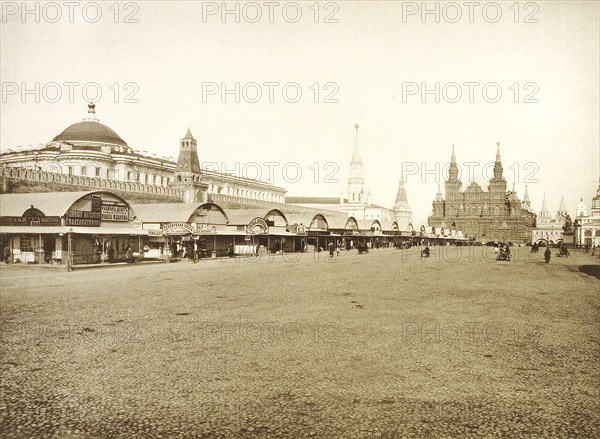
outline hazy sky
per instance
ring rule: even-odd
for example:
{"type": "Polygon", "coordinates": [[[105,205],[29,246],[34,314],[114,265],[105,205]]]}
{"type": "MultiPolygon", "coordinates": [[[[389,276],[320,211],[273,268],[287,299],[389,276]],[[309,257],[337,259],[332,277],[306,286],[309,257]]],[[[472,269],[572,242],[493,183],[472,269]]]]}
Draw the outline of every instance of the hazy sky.
{"type": "MultiPolygon", "coordinates": [[[[84,20],[81,1],[70,24],[68,7],[63,6],[61,19],[55,19],[57,11],[41,3],[39,24],[33,14],[21,17],[21,2],[4,2],[1,35],[1,149],[44,143],[86,114],[82,85],[96,81],[103,91],[96,110],[100,121],[112,127],[132,148],[161,154],[177,156],[179,141],[189,125],[198,142],[201,162],[222,162],[231,173],[238,162],[253,177],[257,169],[247,163],[278,162],[274,182],[287,188],[289,195],[337,196],[345,185],[354,137],[354,123],[360,123],[359,135],[366,181],[376,203],[392,206],[404,162],[415,175],[407,175],[406,190],[417,223],[425,223],[440,178],[422,171],[447,164],[454,143],[459,163],[478,162],[475,180],[485,183],[481,167],[494,160],[497,140],[500,144],[508,187],[517,176],[516,187],[522,199],[526,176],[533,207],[539,211],[545,191],[550,209],[556,211],[562,192],[572,213],[582,195],[588,207],[598,185],[599,145],[599,2],[521,2],[516,24],[514,2],[500,2],[502,15],[494,24],[495,10],[490,7],[483,16],[484,1],[474,11],[471,24],[467,6],[461,6],[462,17],[454,24],[457,8],[439,2],[440,22],[436,24],[434,15],[402,15],[422,2],[321,2],[317,24],[313,2],[298,2],[303,16],[294,24],[295,5],[280,1],[270,22],[268,5],[261,1],[240,10],[240,22],[236,24],[234,15],[202,15],[222,2],[149,2],[121,3],[117,24],[111,2],[101,3],[102,16],[93,24],[96,11],[88,6],[84,20]],[[238,104],[233,96],[203,95],[203,85],[212,82],[232,88],[254,82],[261,85],[262,99],[252,104],[257,89],[248,85],[238,104]],[[440,86],[440,103],[432,95],[403,95],[403,82],[440,86]],[[297,103],[287,102],[281,92],[284,84],[297,83],[303,95],[297,103]],[[282,169],[286,163],[297,163],[303,172],[298,182],[284,181],[282,169]],[[503,96],[494,104],[495,88],[490,86],[484,99],[482,86],[496,82],[503,96]],[[40,83],[39,104],[34,93],[21,96],[23,86],[32,89],[40,83]],[[125,83],[136,83],[135,103],[124,101],[133,88],[125,83]],[[463,98],[452,104],[457,89],[447,83],[459,83],[463,98]],[[74,102],[69,102],[67,82],[75,82],[74,102]],[[328,163],[336,163],[338,184],[324,178],[336,169],[328,163]],[[473,102],[469,102],[469,82],[482,84],[474,88],[473,102]],[[56,101],[54,82],[61,84],[62,97],[56,101]],[[269,82],[279,82],[269,103],[269,82]],[[257,23],[247,22],[256,16],[257,4],[263,15],[257,23]],[[524,102],[531,91],[539,102],[524,102]],[[324,103],[331,91],[338,102],[324,103]],[[123,23],[127,14],[138,23],[123,23]],[[121,91],[115,103],[114,83],[121,91]],[[520,85],[516,104],[514,82],[520,85]],[[324,23],[326,15],[339,22],[324,23]],[[315,104],[315,88],[321,90],[315,104]]],[[[296,165],[287,165],[288,181],[296,176],[296,165]]],[[[296,90],[290,85],[286,98],[293,100],[296,90]]],[[[269,167],[262,165],[262,177],[267,179],[269,167]]]]}

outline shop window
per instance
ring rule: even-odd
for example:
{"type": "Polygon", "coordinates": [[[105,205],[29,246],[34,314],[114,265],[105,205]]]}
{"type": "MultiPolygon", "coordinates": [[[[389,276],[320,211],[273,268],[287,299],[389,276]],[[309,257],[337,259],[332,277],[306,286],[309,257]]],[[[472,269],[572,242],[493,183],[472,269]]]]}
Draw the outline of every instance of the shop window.
{"type": "Polygon", "coordinates": [[[33,250],[33,241],[31,236],[22,236],[20,240],[20,244],[21,248],[20,247],[21,252],[32,252],[33,250]]]}

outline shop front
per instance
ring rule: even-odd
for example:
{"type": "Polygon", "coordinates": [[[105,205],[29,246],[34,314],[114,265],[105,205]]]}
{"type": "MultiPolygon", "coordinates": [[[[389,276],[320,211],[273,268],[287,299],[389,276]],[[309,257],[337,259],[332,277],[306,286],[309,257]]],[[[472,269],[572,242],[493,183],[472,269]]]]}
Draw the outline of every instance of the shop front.
{"type": "Polygon", "coordinates": [[[132,205],[143,228],[148,231],[148,241],[146,245],[146,257],[159,258],[192,259],[210,257],[227,254],[232,241],[227,228],[228,219],[224,211],[217,205],[213,203],[164,203],[160,204],[136,204],[132,205]]]}
{"type": "Polygon", "coordinates": [[[109,192],[94,191],[96,192],[79,192],[7,194],[1,195],[2,213],[0,220],[0,233],[3,249],[3,259],[11,263],[30,263],[83,264],[122,261],[133,258],[133,254],[141,250],[141,237],[146,233],[132,227],[130,207],[123,199],[109,192]]]}

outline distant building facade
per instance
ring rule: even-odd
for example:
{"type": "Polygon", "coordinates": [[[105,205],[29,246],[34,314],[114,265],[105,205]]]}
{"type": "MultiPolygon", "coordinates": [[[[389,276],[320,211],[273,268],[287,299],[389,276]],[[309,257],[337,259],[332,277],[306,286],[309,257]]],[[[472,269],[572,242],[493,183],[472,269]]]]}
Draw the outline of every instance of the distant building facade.
{"type": "Polygon", "coordinates": [[[575,238],[577,246],[600,247],[600,181],[599,184],[596,195],[592,200],[592,205],[591,210],[589,213],[582,197],[576,211],[576,217],[574,222],[575,230],[575,238]]]}
{"type": "Polygon", "coordinates": [[[171,157],[159,157],[144,150],[135,151],[111,128],[99,122],[95,114],[95,104],[88,104],[88,117],[68,127],[46,144],[32,148],[18,148],[0,153],[0,166],[34,170],[75,177],[120,183],[126,182],[138,186],[143,185],[156,187],[158,192],[165,192],[164,189],[175,189],[167,192],[179,194],[183,188],[183,201],[192,202],[204,200],[212,196],[222,201],[227,197],[242,202],[251,200],[267,203],[284,203],[286,190],[266,182],[201,169],[197,151],[197,141],[193,137],[189,129],[180,143],[179,157],[177,162],[171,157]]]}
{"type": "Polygon", "coordinates": [[[445,183],[445,196],[441,194],[440,186],[432,205],[432,214],[428,219],[429,226],[436,227],[445,227],[462,230],[467,238],[481,242],[496,241],[519,243],[524,244],[530,242],[535,224],[535,214],[531,209],[527,193],[523,201],[519,199],[515,190],[507,191],[507,183],[503,176],[503,170],[498,141],[496,157],[493,169],[493,177],[490,179],[487,192],[477,182],[471,182],[463,191],[453,145],[448,177],[445,183]]]}
{"type": "Polygon", "coordinates": [[[551,215],[551,214],[547,207],[546,198],[544,193],[544,197],[541,210],[539,214],[536,218],[536,222],[535,226],[532,230],[532,237],[531,242],[533,243],[544,240],[551,244],[555,244],[563,241],[564,237],[564,228],[569,218],[569,216],[565,205],[564,196],[561,199],[559,208],[555,215],[551,215]]]}
{"type": "Polygon", "coordinates": [[[358,132],[359,125],[356,123],[353,152],[349,168],[349,175],[346,188],[339,197],[286,197],[286,203],[297,205],[338,211],[343,212],[357,220],[370,220],[374,219],[385,222],[397,222],[400,229],[405,231],[412,227],[412,213],[408,204],[406,192],[401,178],[399,184],[394,206],[390,208],[371,203],[371,193],[366,186],[364,176],[364,165],[360,154],[358,132]]]}

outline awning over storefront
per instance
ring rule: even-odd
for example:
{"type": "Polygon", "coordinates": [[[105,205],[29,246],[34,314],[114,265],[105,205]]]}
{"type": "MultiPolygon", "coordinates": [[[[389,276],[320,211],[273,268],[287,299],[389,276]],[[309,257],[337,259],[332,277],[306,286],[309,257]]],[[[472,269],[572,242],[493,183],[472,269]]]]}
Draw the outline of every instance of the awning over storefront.
{"type": "Polygon", "coordinates": [[[369,231],[373,229],[374,220],[370,219],[360,219],[362,220],[357,220],[357,222],[358,226],[361,231],[369,231]]]}
{"type": "Polygon", "coordinates": [[[0,226],[0,234],[53,234],[68,233],[69,228],[64,226],[4,226],[0,226]]]}
{"type": "Polygon", "coordinates": [[[0,195],[0,203],[2,207],[1,216],[21,216],[26,211],[31,208],[38,209],[48,216],[63,216],[75,202],[91,194],[97,194],[110,193],[105,191],[86,191],[82,192],[64,192],[42,193],[26,193],[4,194],[0,195]]]}
{"type": "MultiPolygon", "coordinates": [[[[213,203],[155,203],[151,204],[131,204],[131,207],[137,218],[145,223],[162,223],[191,222],[201,211],[205,216],[210,214],[211,211],[219,211],[221,215],[219,215],[219,223],[224,223],[228,220],[225,212],[217,205],[213,203]]],[[[209,223],[218,218],[208,218],[209,223]]]]}
{"type": "Polygon", "coordinates": [[[144,236],[148,235],[148,231],[144,229],[130,228],[107,228],[99,227],[101,228],[87,227],[72,227],[72,233],[78,234],[95,235],[129,235],[144,236]]]}
{"type": "Polygon", "coordinates": [[[99,235],[139,235],[143,236],[148,235],[148,231],[143,229],[129,228],[77,227],[55,226],[49,226],[45,227],[39,226],[0,226],[0,234],[63,234],[72,233],[76,234],[99,235]]]}
{"type": "Polygon", "coordinates": [[[288,220],[285,214],[278,209],[261,208],[263,209],[235,209],[227,210],[227,215],[229,219],[228,224],[231,225],[246,225],[255,218],[261,218],[267,221],[273,222],[277,226],[284,226],[288,224],[288,220]]]}

